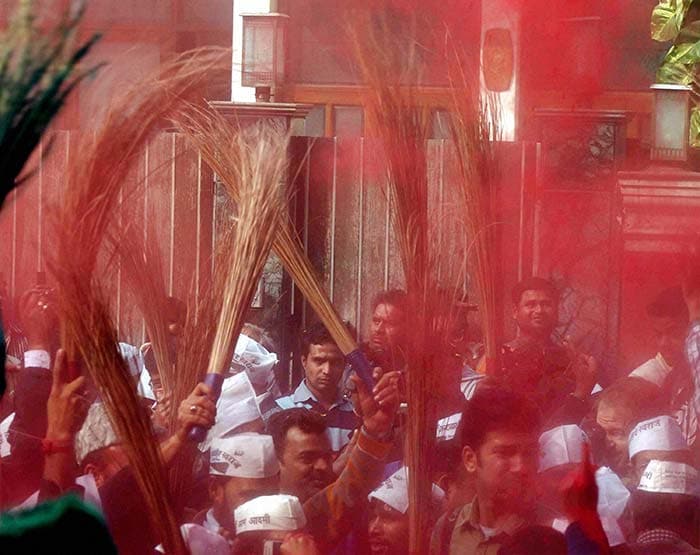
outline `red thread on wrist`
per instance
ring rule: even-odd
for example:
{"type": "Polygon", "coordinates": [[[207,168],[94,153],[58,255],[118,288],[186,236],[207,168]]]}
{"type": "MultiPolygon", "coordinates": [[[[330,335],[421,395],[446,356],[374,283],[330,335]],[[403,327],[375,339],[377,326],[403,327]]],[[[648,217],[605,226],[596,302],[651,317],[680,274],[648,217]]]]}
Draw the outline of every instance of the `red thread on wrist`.
{"type": "Polygon", "coordinates": [[[46,438],[41,439],[42,453],[46,456],[58,453],[68,453],[72,452],[73,448],[73,443],[70,441],[57,441],[46,438]]]}

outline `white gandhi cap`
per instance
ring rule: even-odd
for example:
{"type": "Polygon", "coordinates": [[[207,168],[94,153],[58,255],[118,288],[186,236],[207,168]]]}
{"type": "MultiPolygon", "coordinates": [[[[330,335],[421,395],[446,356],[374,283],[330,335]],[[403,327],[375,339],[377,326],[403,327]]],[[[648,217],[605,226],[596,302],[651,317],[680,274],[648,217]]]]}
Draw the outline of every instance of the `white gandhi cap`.
{"type": "Polygon", "coordinates": [[[692,467],[686,464],[682,463],[667,461],[652,460],[648,464],[641,477],[638,490],[656,493],[667,493],[700,496],[700,492],[698,488],[698,472],[692,467]]]}
{"type": "MultiPolygon", "coordinates": [[[[408,472],[407,467],[403,466],[387,479],[383,481],[381,485],[369,494],[368,499],[376,499],[384,503],[404,515],[409,507],[408,486],[408,472]]],[[[442,489],[434,484],[432,486],[432,501],[435,503],[440,503],[445,495],[442,489]]]]}
{"type": "Polygon", "coordinates": [[[254,531],[295,531],[303,528],[306,524],[306,518],[302,507],[297,497],[284,494],[258,497],[247,502],[235,509],[234,516],[237,534],[254,531]]]}
{"type": "Polygon", "coordinates": [[[540,453],[539,473],[564,464],[579,463],[583,460],[583,444],[587,442],[588,438],[581,428],[575,425],[562,425],[542,433],[539,439],[540,453]]]}
{"type": "Polygon", "coordinates": [[[264,478],[273,476],[279,472],[279,464],[275,452],[272,437],[268,435],[246,433],[212,441],[210,456],[210,475],[249,478],[264,478]]]}
{"type": "Polygon", "coordinates": [[[681,428],[671,416],[663,415],[638,423],[630,433],[628,446],[630,459],[640,452],[649,450],[664,451],[680,451],[689,449],[683,436],[681,428]]]}

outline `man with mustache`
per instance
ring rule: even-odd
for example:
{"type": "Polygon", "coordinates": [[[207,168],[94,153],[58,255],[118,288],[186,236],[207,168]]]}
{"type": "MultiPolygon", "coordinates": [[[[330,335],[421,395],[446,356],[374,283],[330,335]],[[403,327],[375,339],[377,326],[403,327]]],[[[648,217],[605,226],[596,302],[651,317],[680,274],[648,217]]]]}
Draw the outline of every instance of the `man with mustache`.
{"type": "Polygon", "coordinates": [[[441,517],[433,531],[430,554],[467,555],[496,555],[502,544],[517,531],[533,523],[535,502],[534,495],[539,456],[540,415],[536,405],[530,400],[515,391],[483,383],[468,402],[461,418],[462,464],[475,483],[476,496],[471,502],[441,517]]]}
{"type": "Polygon", "coordinates": [[[338,452],[349,443],[351,434],[358,426],[360,422],[353,410],[352,403],[343,397],[341,382],[346,369],[345,358],[330,334],[322,324],[318,323],[303,331],[301,342],[301,360],[304,371],[304,378],[292,395],[279,398],[276,402],[279,408],[286,409],[301,407],[308,409],[322,416],[322,420],[328,428],[328,435],[333,453],[338,452]]]}

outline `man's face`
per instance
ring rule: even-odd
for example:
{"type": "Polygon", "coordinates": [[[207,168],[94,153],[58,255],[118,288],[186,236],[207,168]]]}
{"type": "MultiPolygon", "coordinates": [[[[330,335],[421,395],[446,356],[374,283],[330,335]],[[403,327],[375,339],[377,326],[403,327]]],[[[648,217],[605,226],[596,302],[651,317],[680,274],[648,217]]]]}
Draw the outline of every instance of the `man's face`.
{"type": "Polygon", "coordinates": [[[384,503],[376,499],[372,499],[370,506],[369,527],[368,526],[370,548],[372,555],[404,555],[408,553],[408,542],[409,536],[408,517],[384,503]]]}
{"type": "Polygon", "coordinates": [[[464,448],[462,456],[466,471],[475,475],[477,496],[485,500],[491,500],[501,511],[512,507],[514,512],[520,512],[530,507],[534,491],[534,481],[537,471],[539,456],[539,445],[536,431],[528,432],[501,430],[487,432],[485,440],[476,452],[468,446],[464,448]],[[513,500],[519,500],[516,505],[513,500]]]}
{"type": "Polygon", "coordinates": [[[244,503],[260,496],[277,494],[279,490],[279,474],[271,477],[262,478],[222,477],[216,477],[210,490],[215,515],[219,523],[230,531],[235,533],[235,523],[233,517],[235,509],[244,503]]]}
{"type": "Polygon", "coordinates": [[[338,384],[343,374],[345,366],[345,360],[341,351],[334,343],[324,343],[322,344],[311,344],[308,355],[302,357],[302,361],[308,386],[316,394],[326,398],[334,398],[337,393],[338,384]]]}
{"type": "Polygon", "coordinates": [[[607,445],[611,450],[617,464],[623,464],[628,458],[628,438],[633,418],[631,412],[625,407],[617,407],[601,401],[599,405],[596,416],[596,421],[598,425],[604,432],[607,445]]]}
{"type": "Polygon", "coordinates": [[[556,326],[558,317],[557,310],[557,305],[555,301],[548,292],[537,290],[529,290],[522,293],[518,306],[514,306],[513,313],[513,317],[519,329],[527,334],[542,337],[548,337],[556,326]]]}
{"type": "Polygon", "coordinates": [[[650,319],[653,332],[656,350],[659,352],[670,366],[674,366],[682,365],[684,361],[684,340],[686,331],[687,323],[678,319],[667,317],[652,317],[650,319]]]}
{"type": "Polygon", "coordinates": [[[384,351],[389,352],[393,349],[402,345],[404,332],[404,315],[400,309],[393,305],[384,303],[380,303],[376,307],[372,315],[370,330],[369,346],[374,351],[384,351]]]}
{"type": "Polygon", "coordinates": [[[280,461],[280,488],[283,493],[296,495],[302,503],[327,486],[335,479],[332,469],[333,454],[327,434],[320,434],[306,433],[297,427],[293,427],[288,430],[283,455],[280,461]]]}

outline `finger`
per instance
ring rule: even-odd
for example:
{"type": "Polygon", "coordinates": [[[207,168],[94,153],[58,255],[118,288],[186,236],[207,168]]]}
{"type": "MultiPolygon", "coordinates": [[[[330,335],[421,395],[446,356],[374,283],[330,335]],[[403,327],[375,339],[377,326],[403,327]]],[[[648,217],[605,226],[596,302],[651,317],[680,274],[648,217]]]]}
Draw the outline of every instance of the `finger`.
{"type": "Polygon", "coordinates": [[[353,374],[350,379],[356,387],[356,389],[360,402],[367,399],[370,395],[369,390],[360,377],[355,374],[353,374]]]}
{"type": "Polygon", "coordinates": [[[200,381],[195,387],[191,395],[200,396],[210,396],[212,392],[210,387],[204,383],[200,381]]]}
{"type": "Polygon", "coordinates": [[[380,390],[398,382],[400,376],[400,372],[394,371],[384,374],[374,388],[373,391],[376,395],[380,390]]]}
{"type": "Polygon", "coordinates": [[[85,376],[81,376],[67,384],[65,386],[63,390],[64,395],[68,395],[68,396],[72,395],[80,390],[84,386],[85,380],[85,376]]]}
{"type": "Polygon", "coordinates": [[[66,363],[66,352],[62,349],[58,349],[55,356],[52,378],[52,389],[57,389],[69,380],[68,374],[68,366],[66,363]]]}
{"type": "Polygon", "coordinates": [[[379,390],[374,396],[375,400],[387,398],[394,395],[398,395],[398,386],[391,384],[379,390]]]}

